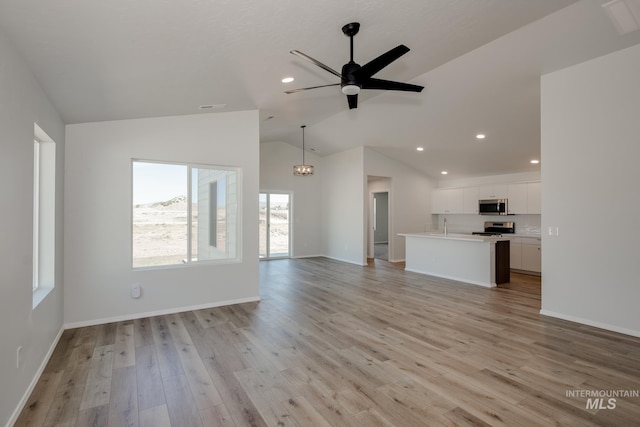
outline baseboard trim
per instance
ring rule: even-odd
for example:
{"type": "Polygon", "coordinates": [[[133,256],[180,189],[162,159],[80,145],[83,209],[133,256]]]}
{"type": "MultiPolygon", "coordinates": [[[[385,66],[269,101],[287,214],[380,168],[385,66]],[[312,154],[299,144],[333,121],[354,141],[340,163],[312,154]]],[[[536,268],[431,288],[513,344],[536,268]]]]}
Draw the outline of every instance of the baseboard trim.
{"type": "Polygon", "coordinates": [[[72,329],[81,327],[94,326],[109,323],[132,320],[149,317],[179,313],[187,311],[205,309],[224,306],[260,301],[260,296],[252,297],[230,300],[198,305],[184,307],[180,307],[141,313],[97,319],[78,322],[66,323],[64,325],[64,329],[72,329]]]}
{"type": "Polygon", "coordinates": [[[458,282],[467,284],[471,284],[488,288],[492,288],[497,286],[496,283],[488,283],[470,280],[468,279],[457,277],[445,275],[436,274],[413,269],[409,269],[405,267],[405,271],[417,273],[429,276],[442,278],[458,282]]]}
{"type": "Polygon", "coordinates": [[[343,259],[326,255],[323,255],[322,257],[330,259],[336,261],[352,264],[361,266],[365,266],[369,265],[365,262],[366,263],[360,263],[350,260],[343,259]]]}
{"type": "Polygon", "coordinates": [[[293,259],[298,259],[313,258],[324,257],[324,255],[323,255],[317,254],[319,255],[298,255],[290,257],[293,259]]]}
{"type": "Polygon", "coordinates": [[[16,423],[19,417],[35,388],[59,341],[65,329],[63,325],[54,340],[32,380],[16,408],[9,419],[5,427],[11,427],[16,423]]]}
{"type": "Polygon", "coordinates": [[[627,335],[640,338],[640,331],[624,328],[617,326],[605,323],[595,321],[574,316],[555,312],[547,310],[540,310],[540,314],[545,316],[552,317],[597,328],[627,335]]]}

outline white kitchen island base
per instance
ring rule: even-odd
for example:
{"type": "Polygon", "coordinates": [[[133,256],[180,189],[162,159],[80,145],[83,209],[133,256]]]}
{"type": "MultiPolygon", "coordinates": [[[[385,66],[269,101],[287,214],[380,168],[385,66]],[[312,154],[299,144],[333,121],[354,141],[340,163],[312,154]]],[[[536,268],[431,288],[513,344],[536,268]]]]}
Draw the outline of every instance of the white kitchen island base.
{"type": "Polygon", "coordinates": [[[405,270],[459,281],[487,287],[496,287],[496,242],[503,239],[496,237],[456,234],[418,233],[416,234],[399,234],[406,238],[406,261],[405,270]]]}

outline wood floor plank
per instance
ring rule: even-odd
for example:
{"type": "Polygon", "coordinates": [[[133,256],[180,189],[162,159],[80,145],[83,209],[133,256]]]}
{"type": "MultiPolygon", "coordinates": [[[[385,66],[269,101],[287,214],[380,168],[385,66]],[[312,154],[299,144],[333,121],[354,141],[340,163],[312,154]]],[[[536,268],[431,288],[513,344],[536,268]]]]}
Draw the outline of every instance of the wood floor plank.
{"type": "Polygon", "coordinates": [[[136,371],[135,366],[126,366],[113,369],[112,378],[111,398],[109,404],[109,412],[108,425],[111,427],[118,427],[122,426],[135,427],[139,426],[139,418],[137,398],[137,394],[136,371]]]}
{"type": "Polygon", "coordinates": [[[111,387],[112,374],[114,355],[114,345],[95,347],[89,369],[87,383],[86,383],[80,405],[80,410],[102,406],[109,403],[111,387]]]}
{"type": "Polygon", "coordinates": [[[63,375],[63,371],[45,372],[40,378],[24,409],[20,415],[16,422],[15,427],[28,426],[34,426],[43,425],[46,416],[54,397],[63,375]]]}
{"type": "Polygon", "coordinates": [[[115,357],[114,356],[113,367],[114,369],[131,366],[135,365],[135,352],[134,329],[134,324],[131,322],[118,322],[116,329],[116,339],[114,347],[115,357]]]}
{"type": "Polygon", "coordinates": [[[618,397],[615,408],[601,409],[588,402],[587,397],[571,396],[570,391],[640,390],[640,339],[540,315],[540,278],[513,273],[511,283],[491,289],[404,271],[400,265],[374,260],[364,267],[321,258],[269,260],[260,263],[261,301],[68,330],[64,332],[16,425],[57,426],[113,425],[172,426],[410,426],[634,426],[640,418],[640,396],[618,397]]]}
{"type": "Polygon", "coordinates": [[[152,327],[149,318],[143,318],[141,319],[136,319],[133,321],[134,325],[134,342],[136,348],[154,344],[152,327]]]}
{"type": "Polygon", "coordinates": [[[163,382],[171,426],[192,427],[201,427],[203,426],[199,411],[190,389],[189,384],[185,375],[180,375],[163,379],[163,382]]]}
{"type": "Polygon", "coordinates": [[[227,427],[236,427],[237,425],[233,419],[231,415],[224,404],[220,404],[209,408],[204,409],[200,411],[200,415],[204,425],[206,426],[227,427]]]}
{"type": "Polygon", "coordinates": [[[145,346],[136,348],[136,373],[138,406],[140,411],[156,407],[160,407],[166,403],[164,393],[161,375],[155,345],[151,344],[145,346]]]}
{"type": "Polygon", "coordinates": [[[222,403],[219,393],[207,371],[205,366],[179,314],[168,315],[168,327],[173,339],[180,360],[197,406],[200,409],[205,409],[222,403]]]}
{"type": "Polygon", "coordinates": [[[109,404],[104,404],[106,405],[91,407],[80,411],[77,420],[75,424],[76,427],[108,427],[109,423],[109,404]]]}
{"type": "Polygon", "coordinates": [[[139,415],[140,423],[140,427],[171,427],[171,423],[167,407],[166,405],[159,405],[161,406],[152,407],[140,410],[139,415]]]}
{"type": "Polygon", "coordinates": [[[90,364],[93,352],[93,344],[84,344],[74,348],[65,362],[65,369],[44,421],[43,426],[71,426],[75,425],[80,409],[80,405],[88,374],[90,364]]]}

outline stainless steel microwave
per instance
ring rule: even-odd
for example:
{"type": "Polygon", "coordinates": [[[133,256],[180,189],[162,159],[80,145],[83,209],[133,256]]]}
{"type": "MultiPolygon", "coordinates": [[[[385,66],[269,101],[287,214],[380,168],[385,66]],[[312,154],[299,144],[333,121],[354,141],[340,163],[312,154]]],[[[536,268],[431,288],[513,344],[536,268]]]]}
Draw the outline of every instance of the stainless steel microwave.
{"type": "Polygon", "coordinates": [[[479,207],[478,211],[480,215],[508,215],[508,199],[491,199],[489,200],[479,200],[479,207]]]}

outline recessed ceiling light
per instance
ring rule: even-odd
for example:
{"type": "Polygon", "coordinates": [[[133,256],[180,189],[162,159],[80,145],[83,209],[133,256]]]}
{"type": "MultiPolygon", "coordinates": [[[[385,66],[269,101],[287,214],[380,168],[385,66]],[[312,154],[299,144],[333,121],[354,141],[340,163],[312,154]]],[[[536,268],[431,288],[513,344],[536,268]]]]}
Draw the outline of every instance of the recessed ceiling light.
{"type": "Polygon", "coordinates": [[[449,173],[446,171],[441,171],[442,176],[443,175],[447,175],[449,173]]]}
{"type": "Polygon", "coordinates": [[[416,148],[416,150],[420,152],[424,151],[424,147],[419,146],[419,147],[416,148]]]}
{"type": "Polygon", "coordinates": [[[294,81],[294,78],[292,77],[286,77],[282,79],[282,83],[290,83],[294,81]]]}
{"type": "Polygon", "coordinates": [[[478,139],[484,139],[486,135],[484,134],[477,134],[476,137],[478,139]]]}
{"type": "Polygon", "coordinates": [[[534,159],[529,162],[532,164],[539,164],[540,162],[539,160],[535,159],[534,159]]]}

